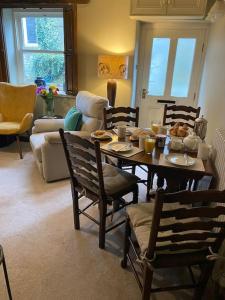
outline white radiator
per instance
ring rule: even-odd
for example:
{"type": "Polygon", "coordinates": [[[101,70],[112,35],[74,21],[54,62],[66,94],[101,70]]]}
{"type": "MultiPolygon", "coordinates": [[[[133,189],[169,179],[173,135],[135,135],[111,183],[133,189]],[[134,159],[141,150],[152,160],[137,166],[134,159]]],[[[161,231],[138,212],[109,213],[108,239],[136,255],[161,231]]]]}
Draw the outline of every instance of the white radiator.
{"type": "Polygon", "coordinates": [[[214,162],[215,166],[218,176],[218,180],[217,189],[221,190],[225,189],[225,129],[216,129],[215,135],[213,143],[214,157],[214,162]]]}

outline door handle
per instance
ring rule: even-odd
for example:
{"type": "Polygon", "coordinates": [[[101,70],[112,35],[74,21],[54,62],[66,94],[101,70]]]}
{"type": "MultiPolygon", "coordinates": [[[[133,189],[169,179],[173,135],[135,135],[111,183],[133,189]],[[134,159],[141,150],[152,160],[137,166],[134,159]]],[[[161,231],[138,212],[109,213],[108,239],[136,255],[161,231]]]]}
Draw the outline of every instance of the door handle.
{"type": "Polygon", "coordinates": [[[145,99],[147,94],[148,94],[148,90],[144,88],[142,90],[142,99],[145,99]]]}

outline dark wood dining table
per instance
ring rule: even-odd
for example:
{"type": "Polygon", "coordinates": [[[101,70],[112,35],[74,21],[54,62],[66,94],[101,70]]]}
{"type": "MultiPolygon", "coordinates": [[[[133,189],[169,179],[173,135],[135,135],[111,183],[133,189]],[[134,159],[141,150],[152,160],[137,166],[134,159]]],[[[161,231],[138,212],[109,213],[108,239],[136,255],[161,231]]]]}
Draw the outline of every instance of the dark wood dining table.
{"type": "MultiPolygon", "coordinates": [[[[203,189],[210,189],[215,187],[216,183],[216,175],[212,161],[210,159],[202,161],[203,162],[204,170],[197,170],[189,167],[168,165],[161,164],[160,158],[162,154],[166,155],[172,152],[180,153],[182,152],[171,150],[169,146],[170,139],[171,138],[167,137],[165,145],[163,148],[155,147],[152,154],[147,154],[143,151],[133,155],[134,156],[126,157],[118,152],[107,150],[109,149],[101,149],[102,153],[116,158],[125,162],[141,166],[146,166],[147,172],[147,198],[148,196],[153,184],[153,179],[156,174],[157,176],[157,188],[161,188],[165,186],[165,179],[166,181],[166,189],[171,192],[186,189],[188,183],[188,188],[192,190],[203,189]]],[[[112,140],[101,141],[101,146],[109,144],[109,143],[118,141],[118,135],[112,133],[112,140]]],[[[194,158],[198,157],[196,152],[187,152],[188,155],[194,158]]],[[[138,142],[132,142],[133,146],[138,147],[138,142]]],[[[119,140],[120,141],[129,141],[129,136],[124,140],[119,140]]]]}

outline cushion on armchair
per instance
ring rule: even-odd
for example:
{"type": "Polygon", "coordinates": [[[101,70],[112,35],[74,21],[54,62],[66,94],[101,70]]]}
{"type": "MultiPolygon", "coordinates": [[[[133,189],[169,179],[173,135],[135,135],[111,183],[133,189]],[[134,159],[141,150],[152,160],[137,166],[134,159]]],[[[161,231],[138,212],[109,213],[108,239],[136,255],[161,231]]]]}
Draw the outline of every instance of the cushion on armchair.
{"type": "Polygon", "coordinates": [[[65,130],[74,131],[79,131],[81,127],[82,121],[82,113],[74,107],[72,107],[67,113],[64,120],[64,128],[65,130]]]}

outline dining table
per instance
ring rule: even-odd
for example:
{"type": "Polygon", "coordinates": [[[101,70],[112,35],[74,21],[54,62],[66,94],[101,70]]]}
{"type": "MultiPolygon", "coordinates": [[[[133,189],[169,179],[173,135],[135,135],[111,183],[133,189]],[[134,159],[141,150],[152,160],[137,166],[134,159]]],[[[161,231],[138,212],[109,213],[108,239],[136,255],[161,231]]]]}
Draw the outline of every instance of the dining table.
{"type": "MultiPolygon", "coordinates": [[[[173,192],[185,189],[193,190],[206,189],[213,189],[216,185],[216,173],[211,159],[203,160],[197,158],[197,152],[179,151],[175,151],[170,148],[170,137],[167,136],[164,147],[158,147],[156,146],[151,154],[145,153],[145,151],[138,148],[138,141],[130,141],[130,137],[128,136],[121,140],[115,133],[111,131],[111,138],[109,139],[100,141],[101,152],[106,155],[117,158],[119,160],[139,166],[145,166],[147,173],[147,181],[146,179],[147,190],[146,199],[151,197],[152,190],[160,188],[164,188],[169,192],[173,192]],[[183,166],[174,165],[167,161],[166,156],[172,153],[182,153],[190,157],[195,158],[196,162],[194,166],[183,166]],[[125,153],[118,151],[114,151],[110,149],[110,144],[119,141],[132,143],[133,153],[125,153]],[[153,187],[153,178],[157,178],[154,182],[155,187],[153,187]]],[[[141,179],[140,182],[144,182],[146,180],[141,179]]]]}

